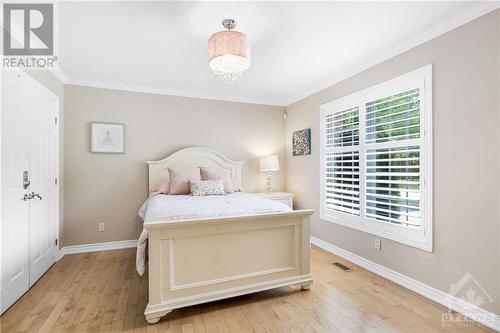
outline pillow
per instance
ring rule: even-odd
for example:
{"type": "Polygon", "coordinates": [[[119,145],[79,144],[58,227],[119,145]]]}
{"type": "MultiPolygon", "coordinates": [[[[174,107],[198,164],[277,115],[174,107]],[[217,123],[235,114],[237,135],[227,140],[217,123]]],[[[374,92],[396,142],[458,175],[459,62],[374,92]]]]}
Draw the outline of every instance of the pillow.
{"type": "Polygon", "coordinates": [[[220,195],[225,195],[223,179],[219,179],[217,180],[213,180],[191,181],[190,186],[191,194],[194,196],[220,195]]]}
{"type": "Polygon", "coordinates": [[[230,173],[230,170],[225,168],[210,168],[202,167],[201,170],[201,179],[204,180],[216,180],[220,179],[223,180],[224,188],[225,193],[229,194],[234,192],[233,184],[230,173]]]}
{"type": "Polygon", "coordinates": [[[180,169],[168,168],[170,177],[170,184],[169,195],[186,195],[190,194],[190,188],[189,181],[201,181],[200,172],[200,168],[188,168],[180,169]]]}
{"type": "Polygon", "coordinates": [[[170,183],[169,181],[165,181],[159,185],[154,189],[150,192],[150,196],[153,196],[159,194],[169,194],[170,187],[170,183]]]}

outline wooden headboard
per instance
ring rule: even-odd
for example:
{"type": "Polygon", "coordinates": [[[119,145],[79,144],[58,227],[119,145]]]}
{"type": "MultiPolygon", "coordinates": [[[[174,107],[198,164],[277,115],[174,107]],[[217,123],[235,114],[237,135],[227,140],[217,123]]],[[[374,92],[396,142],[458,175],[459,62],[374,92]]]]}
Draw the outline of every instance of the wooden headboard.
{"type": "Polygon", "coordinates": [[[204,147],[191,147],[180,150],[161,160],[157,161],[147,161],[149,168],[149,191],[151,191],[163,182],[169,180],[169,173],[168,168],[212,167],[221,168],[226,168],[230,170],[232,181],[239,186],[241,186],[241,169],[243,162],[231,160],[222,154],[212,149],[204,147]]]}

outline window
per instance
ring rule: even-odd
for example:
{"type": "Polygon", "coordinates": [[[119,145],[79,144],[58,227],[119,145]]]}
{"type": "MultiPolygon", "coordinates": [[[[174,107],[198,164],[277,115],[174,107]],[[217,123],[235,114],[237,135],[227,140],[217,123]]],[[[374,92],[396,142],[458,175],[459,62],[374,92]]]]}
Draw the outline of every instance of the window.
{"type": "Polygon", "coordinates": [[[321,219],[346,226],[423,249],[432,252],[432,64],[407,74],[321,106],[321,219]]]}

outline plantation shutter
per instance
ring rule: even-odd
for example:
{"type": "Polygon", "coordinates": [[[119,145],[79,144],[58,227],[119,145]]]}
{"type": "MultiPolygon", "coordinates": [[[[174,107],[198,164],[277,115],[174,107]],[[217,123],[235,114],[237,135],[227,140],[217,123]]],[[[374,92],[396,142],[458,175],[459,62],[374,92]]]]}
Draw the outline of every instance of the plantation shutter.
{"type": "Polygon", "coordinates": [[[419,228],[421,224],[420,199],[420,120],[421,96],[419,87],[365,103],[366,135],[365,147],[366,151],[366,179],[365,212],[367,218],[412,228],[419,228]]]}
{"type": "Polygon", "coordinates": [[[359,107],[354,107],[330,114],[325,115],[325,157],[324,161],[325,165],[325,204],[327,208],[348,214],[355,215],[360,215],[360,183],[359,179],[360,175],[359,156],[359,128],[360,124],[359,117],[359,107]]]}
{"type": "Polygon", "coordinates": [[[321,220],[338,224],[429,251],[432,251],[432,117],[432,65],[428,65],[403,75],[321,105],[320,120],[321,193],[320,214],[321,220]]]}

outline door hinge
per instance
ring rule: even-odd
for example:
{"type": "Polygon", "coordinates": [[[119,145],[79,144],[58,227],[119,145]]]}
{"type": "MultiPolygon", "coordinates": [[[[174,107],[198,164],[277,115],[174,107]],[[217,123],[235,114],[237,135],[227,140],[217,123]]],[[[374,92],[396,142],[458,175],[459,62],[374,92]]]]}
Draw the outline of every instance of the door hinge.
{"type": "Polygon", "coordinates": [[[58,123],[58,119],[56,116],[54,121],[55,125],[59,124],[58,123]]]}
{"type": "Polygon", "coordinates": [[[56,186],[57,184],[58,186],[58,178],[55,178],[54,182],[56,186]]]}
{"type": "Polygon", "coordinates": [[[56,247],[58,244],[58,239],[56,237],[55,242],[56,247]]]}

